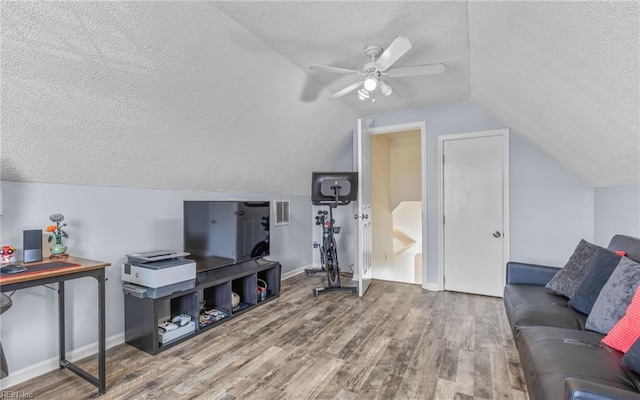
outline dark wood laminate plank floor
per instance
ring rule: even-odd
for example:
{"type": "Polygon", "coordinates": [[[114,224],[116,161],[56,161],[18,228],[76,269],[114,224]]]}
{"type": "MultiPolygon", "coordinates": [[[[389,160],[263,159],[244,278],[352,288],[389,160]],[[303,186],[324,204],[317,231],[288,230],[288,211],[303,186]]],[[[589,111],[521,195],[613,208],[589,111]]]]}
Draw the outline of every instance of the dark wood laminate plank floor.
{"type": "MultiPolygon", "coordinates": [[[[528,398],[517,354],[506,319],[502,299],[451,292],[423,292],[420,286],[380,281],[374,281],[363,300],[348,292],[327,293],[314,298],[312,289],[324,285],[323,277],[299,275],[284,282],[280,298],[155,356],[151,356],[124,343],[107,351],[107,393],[100,399],[346,399],[505,399],[524,400],[528,398]]],[[[58,370],[8,389],[32,393],[33,399],[89,399],[98,397],[95,388],[66,370],[58,370]]],[[[77,363],[93,373],[97,370],[95,356],[77,363]]]]}

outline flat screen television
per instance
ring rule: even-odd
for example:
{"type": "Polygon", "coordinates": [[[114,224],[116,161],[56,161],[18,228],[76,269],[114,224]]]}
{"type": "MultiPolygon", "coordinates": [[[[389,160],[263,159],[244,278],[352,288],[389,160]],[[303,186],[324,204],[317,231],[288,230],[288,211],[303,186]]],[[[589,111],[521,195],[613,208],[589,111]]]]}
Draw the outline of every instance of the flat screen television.
{"type": "Polygon", "coordinates": [[[212,269],[270,255],[269,235],[270,225],[270,201],[184,201],[184,251],[191,253],[193,259],[199,260],[198,270],[212,269]]]}

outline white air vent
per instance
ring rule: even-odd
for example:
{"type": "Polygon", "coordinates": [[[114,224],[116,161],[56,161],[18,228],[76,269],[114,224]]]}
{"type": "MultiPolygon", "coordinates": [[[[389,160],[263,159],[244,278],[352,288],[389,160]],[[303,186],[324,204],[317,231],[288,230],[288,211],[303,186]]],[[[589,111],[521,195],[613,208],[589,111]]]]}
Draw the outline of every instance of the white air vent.
{"type": "Polygon", "coordinates": [[[285,225],[290,224],[290,200],[274,200],[274,226],[285,225]]]}

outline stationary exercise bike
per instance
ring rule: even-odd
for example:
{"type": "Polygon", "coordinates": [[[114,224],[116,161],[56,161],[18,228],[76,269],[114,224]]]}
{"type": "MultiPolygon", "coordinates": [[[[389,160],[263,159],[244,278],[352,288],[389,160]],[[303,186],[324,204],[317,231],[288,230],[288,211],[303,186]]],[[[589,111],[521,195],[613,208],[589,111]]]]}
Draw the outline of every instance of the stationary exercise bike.
{"type": "Polygon", "coordinates": [[[319,210],[315,219],[315,225],[321,227],[322,231],[322,243],[313,242],[313,249],[318,248],[320,259],[320,268],[306,268],[305,271],[306,275],[310,275],[318,273],[326,273],[326,251],[327,245],[326,240],[329,234],[328,230],[330,225],[332,226],[335,234],[340,233],[340,227],[335,226],[335,221],[328,222],[328,212],[324,210],[319,210]]]}
{"type": "Polygon", "coordinates": [[[320,210],[315,218],[315,225],[320,226],[322,230],[323,240],[322,244],[315,241],[313,243],[313,248],[319,250],[320,260],[320,268],[305,268],[304,271],[307,276],[312,275],[318,273],[326,273],[325,262],[324,239],[324,235],[326,231],[325,220],[326,211],[320,210]]]}
{"type": "Polygon", "coordinates": [[[323,226],[323,238],[321,250],[321,264],[326,270],[328,286],[314,289],[315,296],[323,292],[334,291],[350,291],[358,294],[358,288],[354,286],[341,286],[340,273],[335,235],[339,230],[333,218],[333,209],[339,206],[346,205],[356,198],[355,189],[357,185],[357,173],[350,172],[344,173],[322,173],[314,172],[312,176],[312,201],[314,205],[329,205],[329,211],[319,211],[316,217],[316,224],[323,226]]]}

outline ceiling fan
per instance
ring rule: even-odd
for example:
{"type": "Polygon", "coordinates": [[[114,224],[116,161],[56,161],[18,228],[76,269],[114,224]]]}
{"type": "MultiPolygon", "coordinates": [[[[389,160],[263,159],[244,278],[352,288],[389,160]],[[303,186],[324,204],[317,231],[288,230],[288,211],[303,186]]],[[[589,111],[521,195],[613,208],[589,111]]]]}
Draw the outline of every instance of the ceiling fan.
{"type": "Polygon", "coordinates": [[[394,93],[399,96],[387,79],[438,74],[443,73],[446,69],[446,65],[442,63],[392,69],[388,69],[405,54],[412,46],[408,38],[399,35],[383,53],[383,47],[376,45],[369,45],[364,48],[364,54],[372,60],[365,64],[362,71],[321,65],[312,65],[308,67],[311,71],[326,72],[345,75],[356,75],[364,78],[363,79],[333,94],[330,98],[339,98],[359,88],[358,97],[362,100],[368,100],[375,101],[374,92],[378,87],[383,95],[388,96],[394,93]]]}

